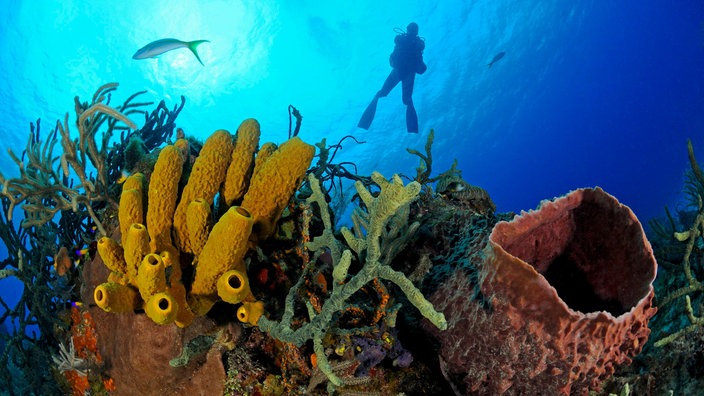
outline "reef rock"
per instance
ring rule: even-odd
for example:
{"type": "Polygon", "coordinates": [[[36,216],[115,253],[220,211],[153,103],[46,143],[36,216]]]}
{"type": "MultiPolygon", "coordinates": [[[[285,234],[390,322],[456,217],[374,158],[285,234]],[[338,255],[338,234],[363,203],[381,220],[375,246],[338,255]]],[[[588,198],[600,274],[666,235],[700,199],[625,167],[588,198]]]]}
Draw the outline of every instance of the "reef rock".
{"type": "Polygon", "coordinates": [[[579,189],[551,202],[544,202],[538,210],[516,216],[513,221],[496,223],[483,252],[471,254],[466,260],[474,268],[458,265],[428,298],[448,319],[448,330],[442,331],[426,326],[440,344],[440,364],[444,374],[457,394],[477,395],[494,394],[532,395],[587,394],[589,389],[597,390],[601,382],[610,376],[618,364],[627,364],[641,350],[649,335],[648,322],[655,312],[652,303],[654,293],[652,285],[657,265],[640,223],[631,210],[600,189],[579,189]]]}
{"type": "MultiPolygon", "coordinates": [[[[206,317],[196,318],[188,328],[179,328],[175,324],[165,325],[158,325],[143,313],[108,313],[94,306],[89,309],[95,323],[99,349],[104,361],[104,369],[106,374],[113,379],[116,389],[111,395],[218,395],[223,394],[226,375],[220,351],[215,347],[205,355],[195,358],[183,367],[171,367],[169,361],[182,353],[184,345],[198,335],[213,333],[216,328],[215,322],[206,317]]],[[[108,270],[97,255],[94,261],[89,262],[83,270],[84,286],[82,293],[85,305],[92,305],[93,290],[107,275],[108,270]]]]}

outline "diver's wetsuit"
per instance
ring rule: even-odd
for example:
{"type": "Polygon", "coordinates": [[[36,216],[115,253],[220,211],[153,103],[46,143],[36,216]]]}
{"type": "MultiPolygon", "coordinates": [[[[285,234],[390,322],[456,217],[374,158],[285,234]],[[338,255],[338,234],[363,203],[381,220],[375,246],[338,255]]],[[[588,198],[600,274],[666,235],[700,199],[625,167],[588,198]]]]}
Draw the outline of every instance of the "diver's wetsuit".
{"type": "Polygon", "coordinates": [[[395,86],[400,82],[402,83],[402,101],[407,106],[406,111],[406,120],[408,133],[418,133],[418,124],[417,115],[413,104],[412,97],[415,77],[415,73],[422,74],[426,71],[427,67],[423,61],[422,53],[424,49],[425,45],[424,41],[415,34],[404,33],[396,36],[395,41],[396,46],[390,57],[390,64],[393,69],[385,81],[382,87],[376,94],[359,121],[358,127],[365,129],[369,128],[374,117],[378,100],[381,97],[386,97],[395,86]]]}
{"type": "Polygon", "coordinates": [[[423,41],[417,36],[411,36],[407,34],[401,34],[396,36],[395,41],[396,46],[390,57],[390,64],[393,69],[384,83],[381,89],[377,94],[380,97],[386,97],[395,86],[400,82],[402,83],[402,100],[405,105],[413,105],[412,98],[415,76],[416,73],[423,74],[427,68],[423,62],[422,55],[425,45],[423,41]]]}

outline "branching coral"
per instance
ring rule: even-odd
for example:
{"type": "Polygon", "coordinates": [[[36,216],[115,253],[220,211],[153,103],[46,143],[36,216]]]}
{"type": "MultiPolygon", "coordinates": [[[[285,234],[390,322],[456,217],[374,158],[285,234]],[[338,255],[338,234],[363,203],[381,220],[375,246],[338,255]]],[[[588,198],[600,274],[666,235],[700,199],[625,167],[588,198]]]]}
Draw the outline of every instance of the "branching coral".
{"type": "Polygon", "coordinates": [[[280,340],[293,343],[299,346],[312,339],[318,366],[333,385],[340,386],[344,383],[334,372],[326,356],[323,346],[323,337],[331,328],[334,315],[342,311],[352,295],[377,278],[387,280],[397,285],[416,308],[438,328],[445,329],[447,325],[443,314],[436,311],[415,286],[402,274],[383,263],[386,252],[382,251],[382,241],[387,227],[398,221],[408,221],[407,217],[397,218],[398,214],[413,201],[417,198],[420,188],[420,184],[413,182],[405,186],[396,174],[391,182],[387,181],[380,173],[376,172],[371,177],[381,188],[377,198],[359,182],[354,185],[367,208],[366,212],[359,210],[355,212],[355,232],[343,227],[342,231],[349,248],[344,248],[334,237],[326,201],[314,176],[309,176],[309,181],[314,190],[309,200],[318,204],[326,230],[307,245],[319,255],[328,250],[332,253],[333,267],[333,289],[328,299],[322,305],[318,314],[309,306],[309,322],[294,330],[293,321],[295,305],[295,296],[305,277],[301,276],[296,284],[290,290],[286,298],[285,311],[279,323],[263,317],[258,321],[259,328],[280,340]],[[364,264],[354,276],[348,274],[352,261],[353,250],[364,264]]]}
{"type": "MultiPolygon", "coordinates": [[[[359,362],[353,359],[334,363],[331,366],[331,370],[344,386],[351,386],[368,384],[370,380],[369,376],[358,377],[354,376],[355,369],[359,366],[359,362]]],[[[329,378],[319,367],[314,371],[306,390],[310,393],[321,384],[328,382],[328,394],[334,394],[336,386],[330,382],[329,378]]]]}
{"type": "Polygon", "coordinates": [[[2,184],[0,224],[0,238],[7,249],[7,256],[0,259],[0,287],[5,288],[12,282],[18,283],[21,289],[19,300],[13,305],[0,297],[0,327],[9,331],[0,335],[0,388],[12,394],[60,394],[50,369],[52,356],[61,356],[59,339],[70,323],[65,319],[66,306],[78,299],[80,273],[73,268],[74,262],[88,256],[91,248],[83,248],[94,240],[96,227],[102,232],[100,209],[113,203],[124,161],[121,155],[116,155],[129,137],[138,135],[152,144],[161,145],[171,132],[164,130],[175,120],[175,113],[160,108],[149,114],[139,109],[151,103],[135,103],[134,99],[143,92],[133,95],[120,106],[110,108],[110,96],[118,84],[108,84],[97,90],[90,103],[74,99],[79,137],[71,138],[67,115],[47,137],[40,134],[40,121],[30,125],[30,134],[26,149],[21,156],[9,153],[19,169],[20,177],[10,178],[0,175],[2,184]],[[53,269],[59,251],[69,252],[64,259],[71,265],[65,274],[53,269]],[[144,113],[147,121],[138,133],[135,126],[125,115],[144,113]],[[20,228],[12,220],[13,211],[19,206],[26,211],[20,228]],[[111,144],[112,133],[127,130],[122,143],[111,144]],[[60,220],[54,220],[55,213],[60,213],[60,220]],[[61,143],[61,152],[56,146],[61,143]]]}
{"type": "Polygon", "coordinates": [[[9,289],[12,281],[18,282],[23,288],[17,302],[11,307],[6,300],[0,297],[0,328],[8,328],[9,334],[0,334],[0,388],[18,392],[42,394],[52,394],[57,392],[56,385],[51,379],[51,374],[45,361],[51,361],[50,353],[57,349],[54,331],[61,326],[61,321],[57,318],[57,314],[72,296],[72,277],[57,278],[46,258],[55,254],[57,240],[64,239],[59,231],[70,233],[70,230],[60,230],[53,221],[38,227],[18,228],[4,215],[10,207],[10,201],[2,196],[2,214],[0,214],[0,238],[7,248],[8,256],[0,260],[0,287],[9,289]]]}
{"type": "Polygon", "coordinates": [[[358,175],[356,165],[351,162],[345,162],[337,163],[333,162],[337,154],[342,147],[342,143],[349,138],[358,144],[364,144],[366,141],[360,141],[351,135],[347,135],[340,139],[337,144],[328,146],[325,139],[315,145],[319,148],[318,162],[311,168],[310,173],[314,174],[319,181],[326,193],[330,194],[335,187],[341,192],[342,188],[342,179],[346,179],[354,181],[361,181],[367,186],[372,183],[369,177],[358,175]]]}
{"type": "Polygon", "coordinates": [[[419,157],[421,161],[417,170],[417,175],[415,179],[418,182],[422,184],[422,185],[433,181],[430,177],[432,170],[432,153],[431,149],[434,138],[434,131],[435,130],[431,129],[426,142],[425,148],[426,154],[421,154],[418,150],[407,148],[407,150],[410,154],[415,155],[419,157]]]}
{"type": "Polygon", "coordinates": [[[0,181],[3,185],[2,194],[11,200],[7,215],[11,220],[13,208],[20,203],[27,214],[22,225],[26,227],[44,224],[53,218],[57,212],[67,210],[86,212],[95,223],[101,233],[106,234],[102,224],[92,207],[95,202],[111,201],[109,193],[110,182],[108,176],[106,159],[110,138],[119,120],[130,128],[136,129],[136,125],[118,110],[107,105],[106,95],[117,87],[117,84],[108,84],[97,90],[90,105],[83,105],[75,97],[78,135],[77,139],[72,139],[68,123],[68,113],[62,122],[57,122],[56,127],[45,142],[41,141],[38,122],[36,129],[32,126],[26,149],[27,162],[19,158],[10,150],[9,154],[18,167],[20,175],[18,178],[8,178],[0,173],[0,181]],[[108,127],[98,142],[97,136],[102,125],[107,122],[108,127]],[[60,156],[54,153],[54,147],[60,141],[63,152],[60,156]],[[79,182],[74,186],[73,179],[74,174],[79,182]],[[91,169],[95,169],[97,175],[91,176],[91,169]]]}
{"type": "Polygon", "coordinates": [[[437,176],[431,178],[433,160],[431,148],[434,141],[434,137],[435,131],[431,129],[425,144],[425,154],[422,153],[415,149],[407,148],[407,152],[420,158],[420,162],[418,168],[416,168],[417,174],[414,180],[423,185],[430,184],[445,178],[461,178],[461,171],[456,168],[457,161],[456,158],[451,168],[437,176]]]}
{"type": "Polygon", "coordinates": [[[704,193],[704,175],[695,157],[691,141],[688,141],[688,149],[691,171],[686,191],[690,199],[697,202],[697,215],[689,229],[682,232],[673,232],[671,236],[681,244],[686,242],[682,259],[682,271],[687,284],[672,291],[658,304],[660,309],[675,301],[684,297],[684,306],[689,325],[655,342],[654,346],[661,347],[704,326],[704,318],[695,315],[690,296],[696,293],[704,292],[704,283],[696,278],[691,264],[695,259],[696,250],[701,243],[704,230],[704,205],[701,200],[704,193]]]}
{"type": "Polygon", "coordinates": [[[72,139],[67,113],[62,122],[57,122],[54,129],[43,142],[40,130],[40,121],[30,125],[30,135],[24,153],[20,158],[9,149],[9,154],[18,167],[19,177],[9,178],[1,173],[2,194],[10,199],[11,205],[7,215],[11,220],[14,207],[20,204],[27,214],[22,223],[24,227],[43,224],[52,219],[58,212],[71,210],[83,217],[89,216],[103,235],[105,231],[95,209],[106,204],[115,207],[116,183],[125,167],[125,156],[130,144],[138,140],[146,152],[162,144],[172,135],[175,120],[185,103],[183,96],[181,106],[169,112],[163,101],[149,114],[141,108],[152,102],[133,102],[144,91],[133,94],[122,105],[110,107],[111,94],[118,88],[118,83],[110,83],[99,88],[94,94],[90,103],[80,101],[78,97],[74,97],[76,122],[78,137],[72,139]],[[145,124],[140,130],[128,116],[135,114],[145,114],[145,124]],[[123,131],[121,140],[117,145],[111,142],[114,132],[123,131]],[[62,153],[55,152],[56,143],[61,145],[62,153]]]}
{"type": "Polygon", "coordinates": [[[85,360],[76,355],[76,348],[75,350],[73,339],[71,338],[68,349],[63,343],[59,343],[59,355],[53,355],[52,358],[56,368],[61,371],[75,371],[82,376],[87,376],[87,364],[85,360]]]}
{"type": "Polygon", "coordinates": [[[426,142],[425,149],[425,154],[421,153],[417,150],[408,148],[407,150],[410,154],[418,156],[420,160],[419,166],[416,170],[417,174],[414,180],[426,187],[426,193],[431,191],[429,185],[436,182],[435,192],[444,197],[462,202],[467,205],[475,211],[484,215],[492,214],[496,209],[495,205],[486,191],[480,187],[471,185],[462,179],[461,172],[457,167],[457,160],[454,161],[450,169],[434,177],[431,177],[433,159],[431,150],[434,139],[434,130],[431,129],[426,142]]]}

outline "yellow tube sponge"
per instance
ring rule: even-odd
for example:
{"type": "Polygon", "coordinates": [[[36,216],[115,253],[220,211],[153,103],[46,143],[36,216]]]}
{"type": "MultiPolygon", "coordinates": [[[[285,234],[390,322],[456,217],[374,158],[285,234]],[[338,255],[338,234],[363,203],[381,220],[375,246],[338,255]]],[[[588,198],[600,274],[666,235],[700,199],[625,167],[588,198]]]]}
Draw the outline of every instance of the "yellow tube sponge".
{"type": "Polygon", "coordinates": [[[167,286],[166,283],[166,276],[165,267],[161,257],[162,256],[152,253],[146,255],[142,261],[138,271],[137,282],[141,296],[144,301],[147,301],[154,295],[165,291],[167,286]]]}
{"type": "Polygon", "coordinates": [[[213,203],[214,197],[224,180],[234,145],[231,134],[224,130],[218,130],[206,140],[194,164],[190,175],[174,214],[174,242],[179,249],[186,252],[193,253],[188,235],[186,219],[188,204],[196,198],[203,198],[209,205],[213,203]]]}
{"type": "Polygon", "coordinates": [[[172,296],[169,292],[162,292],[154,295],[145,303],[144,309],[146,314],[156,323],[161,325],[170,323],[174,321],[179,308],[172,296]]]}
{"type": "Polygon", "coordinates": [[[228,168],[226,178],[221,193],[227,205],[231,206],[237,201],[241,200],[246,191],[254,162],[254,155],[259,145],[260,131],[260,124],[254,119],[247,119],[240,124],[237,133],[235,146],[231,156],[231,161],[228,168]]]}
{"type": "Polygon", "coordinates": [[[190,145],[187,139],[183,138],[179,138],[174,144],[174,146],[179,149],[184,157],[185,158],[189,157],[190,151],[190,145]]]}
{"type": "Polygon", "coordinates": [[[238,270],[230,270],[221,275],[217,282],[217,286],[218,294],[223,301],[233,304],[237,304],[243,301],[251,295],[247,274],[245,272],[238,270]]]}
{"type": "Polygon", "coordinates": [[[181,280],[181,267],[179,261],[178,253],[172,247],[171,249],[160,252],[161,259],[168,274],[168,285],[169,283],[168,291],[171,295],[178,309],[174,320],[176,325],[182,328],[190,325],[193,320],[194,315],[187,303],[186,290],[184,285],[181,280]]]}
{"type": "Polygon", "coordinates": [[[108,274],[107,281],[109,284],[110,282],[119,283],[124,285],[128,285],[129,283],[128,279],[126,274],[118,272],[110,272],[110,274],[108,274]]]}
{"type": "Polygon", "coordinates": [[[137,291],[132,287],[112,282],[107,282],[97,286],[94,291],[94,299],[97,306],[98,306],[107,312],[112,312],[117,313],[128,312],[133,310],[139,308],[139,300],[137,291]]]}
{"type": "Polygon", "coordinates": [[[175,208],[178,195],[178,186],[184,163],[183,155],[180,149],[172,145],[168,145],[161,150],[150,179],[148,193],[148,209],[146,219],[146,223],[149,235],[151,239],[150,245],[152,251],[158,252],[172,245],[171,233],[175,208]]]}
{"type": "Polygon", "coordinates": [[[241,322],[251,324],[249,325],[256,326],[258,322],[264,311],[264,304],[260,301],[256,301],[254,302],[245,302],[238,308],[237,313],[237,317],[241,322]]]}
{"type": "Polygon", "coordinates": [[[230,270],[237,269],[245,273],[243,258],[247,251],[248,240],[252,230],[252,218],[248,211],[240,207],[231,207],[214,226],[198,260],[189,298],[189,304],[196,315],[204,315],[218,299],[217,290],[217,282],[221,275],[230,270]]]}
{"type": "Polygon", "coordinates": [[[255,178],[258,173],[261,169],[264,164],[278,148],[276,144],[272,142],[267,142],[262,145],[257,153],[255,160],[255,163],[251,178],[250,180],[255,178]]]}
{"type": "Polygon", "coordinates": [[[186,327],[192,323],[194,315],[187,303],[186,288],[180,280],[178,281],[172,281],[169,291],[178,307],[178,311],[174,320],[177,326],[181,328],[186,327]]]}
{"type": "Polygon", "coordinates": [[[123,184],[123,191],[126,190],[136,189],[143,192],[146,181],[146,177],[141,173],[134,173],[126,178],[123,184]]]}
{"type": "Polygon", "coordinates": [[[118,218],[123,242],[128,229],[132,223],[142,223],[144,220],[144,194],[145,176],[141,173],[136,173],[127,177],[122,186],[122,191],[118,213],[118,218]]]}
{"type": "Polygon", "coordinates": [[[245,196],[241,206],[250,212],[254,220],[254,233],[259,240],[265,239],[273,233],[275,224],[293,194],[297,189],[302,181],[315,153],[314,146],[307,144],[297,137],[293,137],[281,145],[277,151],[262,165],[261,169],[252,180],[248,191],[245,196]]]}
{"type": "Polygon", "coordinates": [[[179,259],[179,255],[175,248],[171,247],[171,248],[160,252],[159,255],[168,274],[168,283],[171,283],[177,280],[181,280],[182,273],[180,264],[179,259]]]}
{"type": "Polygon", "coordinates": [[[112,271],[124,274],[126,273],[126,264],[124,258],[123,248],[114,240],[108,237],[103,237],[98,240],[97,247],[98,252],[105,265],[112,271]]]}
{"type": "Polygon", "coordinates": [[[126,236],[131,225],[135,223],[143,223],[144,221],[143,191],[138,189],[123,189],[121,194],[118,212],[118,217],[120,225],[121,237],[122,246],[125,244],[126,236]]]}
{"type": "Polygon", "coordinates": [[[186,221],[189,238],[194,255],[200,255],[201,251],[207,240],[209,229],[209,222],[211,214],[211,207],[203,198],[197,198],[188,205],[186,221]]]}
{"type": "Polygon", "coordinates": [[[147,231],[143,224],[133,223],[129,229],[126,236],[123,248],[127,271],[127,274],[130,284],[137,285],[137,277],[138,269],[144,257],[150,253],[149,238],[147,231]]]}

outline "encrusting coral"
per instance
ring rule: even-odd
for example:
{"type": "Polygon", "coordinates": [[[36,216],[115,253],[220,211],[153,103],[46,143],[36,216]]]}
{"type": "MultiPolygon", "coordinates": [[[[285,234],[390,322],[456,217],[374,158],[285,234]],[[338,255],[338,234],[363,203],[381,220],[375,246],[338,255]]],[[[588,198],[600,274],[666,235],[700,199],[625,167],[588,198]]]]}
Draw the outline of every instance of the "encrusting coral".
{"type": "Polygon", "coordinates": [[[95,288],[94,297],[97,304],[108,312],[121,312],[142,308],[155,323],[164,324],[174,322],[181,327],[188,326],[195,316],[205,315],[215,303],[222,300],[233,304],[244,303],[237,313],[243,322],[255,324],[263,311],[263,304],[257,303],[249,288],[244,258],[252,240],[264,239],[273,231],[274,225],[305,175],[314,155],[314,148],[296,137],[283,144],[261,164],[261,168],[251,182],[247,180],[254,166],[253,156],[259,139],[259,123],[249,118],[238,129],[236,143],[231,134],[224,130],[217,131],[207,139],[196,159],[187,182],[179,196],[178,185],[185,161],[187,142],[179,141],[162,149],[150,175],[148,189],[144,183],[145,177],[138,173],[131,175],[124,184],[120,202],[119,219],[122,236],[120,244],[107,237],[100,238],[97,250],[112,273],[106,282],[95,288]],[[226,188],[235,192],[222,199],[221,205],[238,200],[245,186],[251,186],[246,192],[241,206],[231,206],[210,229],[210,223],[216,194],[226,188]],[[190,266],[194,266],[192,279],[182,279],[182,275],[190,266]],[[256,224],[257,235],[252,234],[256,224]]]}

